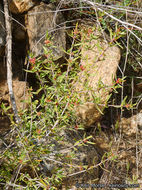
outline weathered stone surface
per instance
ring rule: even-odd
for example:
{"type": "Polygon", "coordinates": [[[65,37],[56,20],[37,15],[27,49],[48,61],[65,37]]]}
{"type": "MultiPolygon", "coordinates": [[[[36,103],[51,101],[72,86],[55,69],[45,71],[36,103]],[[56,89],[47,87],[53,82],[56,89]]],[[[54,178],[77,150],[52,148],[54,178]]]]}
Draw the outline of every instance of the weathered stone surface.
{"type": "Polygon", "coordinates": [[[128,138],[133,137],[134,137],[137,135],[135,134],[140,135],[140,131],[142,135],[142,111],[138,113],[137,114],[132,116],[133,117],[127,118],[122,118],[120,123],[122,130],[124,136],[128,138]]]}
{"type": "Polygon", "coordinates": [[[35,56],[42,55],[43,53],[43,47],[46,36],[47,31],[52,35],[53,41],[52,47],[54,46],[57,46],[54,48],[52,48],[54,59],[57,59],[63,56],[64,54],[62,50],[62,48],[64,49],[66,48],[66,44],[65,25],[63,25],[65,24],[59,25],[64,22],[64,20],[62,14],[59,12],[56,16],[55,10],[55,6],[52,4],[47,5],[42,3],[38,6],[35,6],[34,8],[30,10],[26,16],[26,23],[27,31],[29,39],[29,46],[30,52],[34,53],[35,56]]]}
{"type": "Polygon", "coordinates": [[[35,5],[35,2],[31,0],[9,0],[9,8],[12,13],[17,14],[22,13],[27,11],[35,5]]]}
{"type": "MultiPolygon", "coordinates": [[[[27,107],[28,106],[27,103],[21,101],[28,100],[29,96],[28,98],[27,86],[26,82],[22,81],[14,80],[13,83],[13,90],[15,97],[17,107],[18,111],[19,111],[27,107]]],[[[7,108],[10,104],[10,99],[9,92],[6,79],[5,81],[4,79],[1,83],[0,81],[0,106],[3,102],[7,108]]],[[[2,136],[6,134],[10,129],[10,120],[9,116],[2,114],[2,110],[0,108],[0,135],[2,136]]],[[[9,110],[9,112],[10,114],[12,110],[9,110]]]]}
{"type": "MultiPolygon", "coordinates": [[[[19,110],[24,108],[23,105],[24,107],[24,103],[22,102],[20,102],[28,99],[28,96],[26,86],[27,85],[26,82],[22,81],[15,80],[14,82],[13,80],[13,90],[15,97],[17,108],[19,110]]],[[[0,83],[0,100],[3,101],[10,102],[9,92],[8,89],[7,83],[8,82],[4,81],[0,83]]],[[[26,107],[26,104],[25,105],[26,107]]]]}
{"type": "Polygon", "coordinates": [[[4,15],[1,11],[3,11],[2,2],[0,2],[0,51],[0,55],[2,55],[2,51],[3,52],[6,41],[6,37],[5,26],[4,15]]]}
{"type": "MultiPolygon", "coordinates": [[[[1,75],[0,80],[0,104],[1,106],[3,102],[7,108],[8,107],[10,103],[10,100],[8,88],[6,78],[6,69],[5,71],[3,67],[2,67],[4,72],[3,74],[0,69],[0,77],[1,75]]],[[[2,113],[2,109],[0,109],[0,135],[2,136],[6,134],[10,129],[10,119],[7,115],[3,114],[2,113]]],[[[16,101],[18,109],[22,109],[22,103],[20,102],[22,99],[22,91],[24,91],[23,87],[24,87],[22,81],[21,83],[19,82],[18,84],[18,81],[14,81],[13,88],[14,86],[14,94],[15,92],[16,101]]]]}
{"type": "Polygon", "coordinates": [[[77,114],[82,120],[85,124],[87,126],[89,126],[98,120],[101,116],[109,97],[109,94],[113,85],[113,79],[116,74],[116,73],[120,58],[120,49],[114,45],[109,45],[109,42],[105,40],[102,38],[102,34],[99,28],[94,29],[93,27],[85,25],[83,25],[82,28],[82,49],[81,66],[81,70],[82,70],[78,75],[78,81],[74,84],[74,88],[75,90],[78,94],[79,99],[81,99],[82,103],[81,105],[76,107],[77,114]],[[91,37],[93,34],[93,38],[91,37]],[[91,34],[88,33],[91,32],[91,34]]]}

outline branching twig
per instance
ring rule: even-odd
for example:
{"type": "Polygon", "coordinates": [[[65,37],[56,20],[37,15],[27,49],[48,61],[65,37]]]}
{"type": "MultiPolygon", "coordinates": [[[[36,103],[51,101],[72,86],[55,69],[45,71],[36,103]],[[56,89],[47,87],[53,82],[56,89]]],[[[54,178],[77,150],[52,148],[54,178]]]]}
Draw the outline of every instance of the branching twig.
{"type": "Polygon", "coordinates": [[[8,0],[3,0],[4,6],[5,18],[5,22],[7,34],[6,39],[7,43],[6,45],[7,49],[6,47],[7,62],[6,60],[7,64],[7,81],[10,97],[10,99],[11,103],[15,118],[17,124],[20,120],[19,116],[18,118],[18,113],[16,105],[16,103],[13,91],[12,82],[12,37],[11,26],[11,22],[9,14],[8,4],[8,0]]]}
{"type": "Polygon", "coordinates": [[[97,4],[89,0],[82,0],[82,2],[88,4],[86,5],[92,6],[92,7],[95,11],[97,7],[97,11],[98,10],[102,12],[106,14],[104,15],[106,15],[117,22],[122,24],[131,34],[135,36],[140,44],[142,44],[142,40],[129,29],[128,26],[131,27],[135,28],[140,31],[142,31],[142,28],[133,24],[132,24],[128,22],[123,21],[110,14],[97,6],[97,4]]]}

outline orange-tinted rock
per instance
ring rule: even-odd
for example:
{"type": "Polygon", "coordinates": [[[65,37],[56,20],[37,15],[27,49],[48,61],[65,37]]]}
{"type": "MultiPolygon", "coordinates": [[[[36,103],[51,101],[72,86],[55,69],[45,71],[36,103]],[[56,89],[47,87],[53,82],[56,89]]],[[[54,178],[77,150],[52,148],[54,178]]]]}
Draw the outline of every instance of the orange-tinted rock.
{"type": "MultiPolygon", "coordinates": [[[[28,95],[27,88],[26,89],[27,85],[26,82],[22,81],[15,80],[14,82],[13,80],[13,90],[16,102],[17,108],[19,110],[20,110],[26,107],[27,106],[26,103],[22,102],[23,101],[28,99],[28,95]]],[[[0,99],[1,101],[5,101],[10,102],[10,98],[8,89],[7,82],[5,81],[3,82],[1,82],[0,85],[0,99]]]]}
{"type": "Polygon", "coordinates": [[[12,13],[17,14],[22,13],[27,11],[36,4],[31,0],[9,0],[9,8],[12,13]]]}

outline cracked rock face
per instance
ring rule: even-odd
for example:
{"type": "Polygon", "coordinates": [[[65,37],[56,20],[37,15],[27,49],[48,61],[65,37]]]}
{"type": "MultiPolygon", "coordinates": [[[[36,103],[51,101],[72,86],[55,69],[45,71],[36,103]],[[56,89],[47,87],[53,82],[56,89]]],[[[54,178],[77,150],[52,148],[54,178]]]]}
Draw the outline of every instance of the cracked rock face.
{"type": "Polygon", "coordinates": [[[78,81],[75,83],[74,88],[82,102],[82,104],[81,105],[76,107],[77,114],[85,124],[86,126],[90,126],[91,125],[95,122],[100,119],[101,116],[107,102],[108,101],[110,92],[114,82],[113,80],[116,74],[116,73],[120,59],[120,49],[114,44],[109,45],[109,40],[106,40],[102,38],[102,34],[100,29],[97,27],[91,27],[95,24],[92,23],[92,26],[83,25],[82,28],[82,48],[81,67],[83,67],[82,71],[78,74],[78,81]],[[92,31],[92,34],[90,35],[87,34],[87,30],[92,31]],[[92,40],[92,36],[93,34],[93,38],[92,40]]]}

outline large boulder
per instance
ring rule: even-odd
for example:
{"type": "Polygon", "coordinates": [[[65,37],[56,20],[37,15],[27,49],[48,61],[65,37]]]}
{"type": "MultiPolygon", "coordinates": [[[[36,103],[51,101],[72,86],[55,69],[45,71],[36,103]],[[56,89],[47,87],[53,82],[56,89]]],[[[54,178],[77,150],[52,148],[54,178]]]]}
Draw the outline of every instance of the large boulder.
{"type": "Polygon", "coordinates": [[[27,11],[35,5],[35,2],[31,0],[9,0],[9,8],[12,13],[17,14],[22,13],[27,11]]]}
{"type": "Polygon", "coordinates": [[[65,30],[64,19],[60,11],[56,14],[55,10],[55,6],[52,4],[46,4],[42,3],[38,6],[35,6],[34,8],[30,10],[26,16],[26,24],[29,41],[29,49],[35,56],[42,55],[43,53],[43,46],[46,38],[47,30],[49,34],[51,34],[53,43],[52,46],[53,48],[52,49],[54,57],[54,59],[57,59],[63,56],[64,54],[63,49],[67,48],[66,47],[66,39],[65,30]],[[53,46],[57,46],[55,47],[54,48],[53,46]]]}
{"type": "Polygon", "coordinates": [[[2,55],[6,41],[6,37],[5,26],[4,15],[1,11],[3,11],[2,2],[0,2],[0,51],[0,55],[2,55]]]}
{"type": "Polygon", "coordinates": [[[82,48],[81,53],[82,57],[81,58],[81,70],[78,75],[78,79],[74,85],[74,89],[78,94],[78,98],[83,102],[76,107],[77,114],[81,119],[84,122],[85,126],[89,126],[100,119],[101,116],[109,98],[110,91],[112,91],[112,87],[114,84],[113,80],[116,74],[116,73],[120,59],[120,50],[115,44],[109,43],[109,38],[105,33],[104,35],[106,39],[104,39],[103,35],[99,27],[91,27],[95,24],[93,23],[89,25],[84,24],[81,26],[82,30],[81,35],[82,48]]]}

